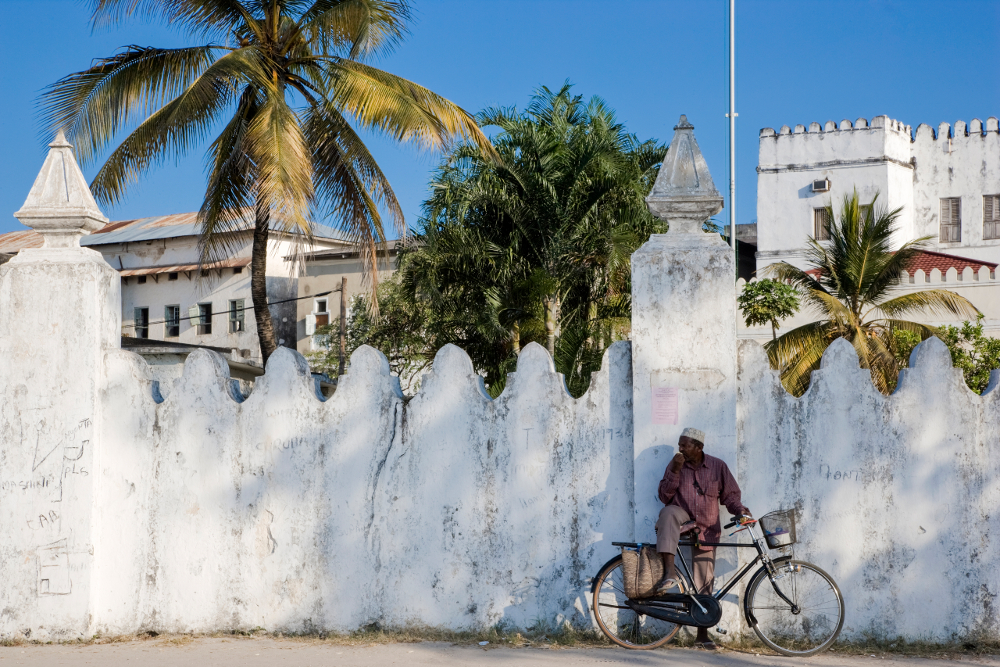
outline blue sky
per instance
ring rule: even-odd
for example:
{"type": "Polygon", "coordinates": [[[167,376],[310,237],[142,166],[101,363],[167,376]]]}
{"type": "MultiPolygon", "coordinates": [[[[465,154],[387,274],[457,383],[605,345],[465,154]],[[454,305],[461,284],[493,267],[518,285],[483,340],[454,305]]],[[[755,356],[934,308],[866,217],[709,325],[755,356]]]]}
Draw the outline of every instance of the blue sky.
{"type": "MultiPolygon", "coordinates": [[[[409,40],[378,65],[431,88],[472,112],[491,105],[524,106],[534,87],[557,87],[570,78],[579,94],[603,96],[638,137],[668,140],[681,112],[689,116],[719,191],[727,191],[727,0],[603,0],[412,0],[417,14],[409,40]]],[[[759,128],[886,114],[913,126],[1000,115],[1000,78],[995,64],[1000,33],[1000,0],[737,0],[738,162],[737,218],[741,224],[755,219],[757,140],[759,128]]],[[[42,87],[127,44],[177,46],[188,43],[184,36],[164,26],[138,23],[93,34],[88,26],[88,3],[72,0],[0,0],[8,30],[0,45],[0,80],[5,137],[0,170],[0,233],[24,228],[10,214],[19,209],[44,158],[46,142],[39,138],[34,108],[42,87]]],[[[104,211],[112,220],[197,210],[204,187],[202,147],[185,158],[154,169],[123,205],[104,211]]],[[[410,224],[415,223],[431,172],[441,157],[372,137],[372,149],[392,183],[410,224]]]]}

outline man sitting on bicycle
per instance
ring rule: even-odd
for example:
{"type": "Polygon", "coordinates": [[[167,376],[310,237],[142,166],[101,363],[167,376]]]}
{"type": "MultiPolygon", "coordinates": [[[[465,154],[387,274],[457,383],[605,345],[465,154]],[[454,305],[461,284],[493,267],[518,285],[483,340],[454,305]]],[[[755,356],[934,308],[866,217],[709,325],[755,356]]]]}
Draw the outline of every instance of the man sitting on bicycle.
{"type": "MultiPolygon", "coordinates": [[[[666,594],[680,585],[674,562],[681,533],[697,526],[700,530],[700,540],[707,542],[718,542],[721,536],[721,525],[719,512],[720,500],[734,516],[750,516],[750,511],[741,503],[741,490],[725,462],[703,452],[705,436],[699,429],[685,428],[678,442],[678,452],[669,463],[659,484],[658,495],[665,506],[661,511],[656,525],[657,547],[664,564],[664,575],[657,587],[657,594],[666,594]]],[[[714,547],[692,548],[693,576],[696,593],[711,594],[714,581],[715,555],[714,547]]],[[[705,644],[709,642],[706,628],[698,628],[697,642],[705,644]]]]}

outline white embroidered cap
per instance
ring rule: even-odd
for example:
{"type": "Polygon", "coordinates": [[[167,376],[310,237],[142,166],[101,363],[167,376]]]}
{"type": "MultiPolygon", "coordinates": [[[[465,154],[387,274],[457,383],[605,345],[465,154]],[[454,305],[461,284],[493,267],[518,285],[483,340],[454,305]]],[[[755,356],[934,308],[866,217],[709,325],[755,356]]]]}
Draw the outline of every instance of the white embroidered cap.
{"type": "Polygon", "coordinates": [[[703,445],[705,441],[705,436],[704,432],[698,429],[692,428],[685,428],[682,433],[680,437],[687,437],[693,440],[697,441],[703,445]]]}

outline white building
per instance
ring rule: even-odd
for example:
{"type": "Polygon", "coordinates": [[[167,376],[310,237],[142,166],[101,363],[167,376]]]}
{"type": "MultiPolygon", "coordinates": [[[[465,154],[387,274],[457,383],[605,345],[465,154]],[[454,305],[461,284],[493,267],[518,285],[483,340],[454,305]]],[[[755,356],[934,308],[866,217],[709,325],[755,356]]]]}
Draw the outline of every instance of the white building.
{"type": "MultiPolygon", "coordinates": [[[[879,193],[879,201],[891,208],[902,207],[898,242],[931,235],[930,250],[911,271],[906,289],[947,288],[964,295],[986,315],[986,325],[993,335],[1000,335],[1000,286],[994,269],[1000,261],[1000,129],[996,118],[939,125],[937,129],[923,124],[916,129],[882,115],[868,120],[818,123],[760,130],[757,205],[757,275],[768,265],[782,260],[804,268],[807,237],[822,238],[824,207],[832,204],[836,213],[843,197],[856,189],[863,204],[879,193]]],[[[812,320],[807,312],[783,324],[783,331],[812,320]]]]}
{"type": "MultiPolygon", "coordinates": [[[[197,214],[192,212],[111,223],[83,239],[83,245],[101,252],[108,264],[118,271],[122,280],[122,335],[126,337],[235,350],[234,357],[259,365],[260,353],[251,301],[249,268],[252,242],[250,231],[234,240],[230,259],[199,266],[197,214]]],[[[299,263],[295,257],[324,250],[343,250],[352,247],[334,229],[315,223],[311,243],[273,229],[268,252],[267,291],[271,302],[285,301],[271,307],[279,344],[296,349],[296,330],[299,263]]],[[[0,254],[41,246],[41,236],[32,231],[0,235],[0,254]]]]}

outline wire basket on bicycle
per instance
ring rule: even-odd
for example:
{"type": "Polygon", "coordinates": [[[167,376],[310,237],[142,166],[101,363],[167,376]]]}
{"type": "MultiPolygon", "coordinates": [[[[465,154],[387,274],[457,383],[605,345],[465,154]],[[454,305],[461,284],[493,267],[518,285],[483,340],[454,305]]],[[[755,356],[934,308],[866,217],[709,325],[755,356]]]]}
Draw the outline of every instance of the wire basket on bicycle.
{"type": "Polygon", "coordinates": [[[779,510],[768,513],[759,519],[759,523],[768,546],[771,549],[778,549],[794,544],[796,540],[795,519],[794,510],[779,510]]]}

